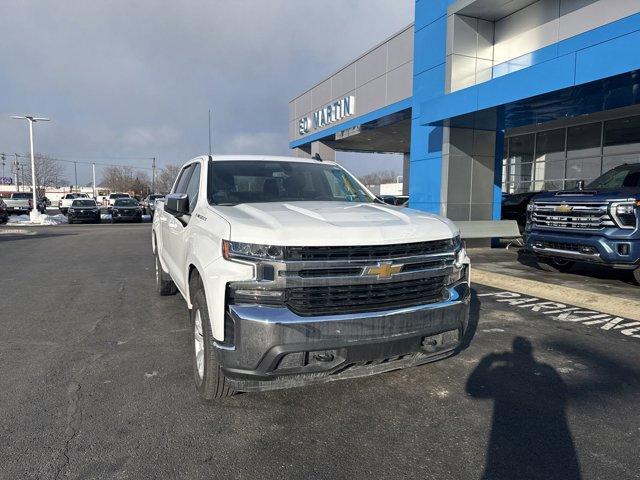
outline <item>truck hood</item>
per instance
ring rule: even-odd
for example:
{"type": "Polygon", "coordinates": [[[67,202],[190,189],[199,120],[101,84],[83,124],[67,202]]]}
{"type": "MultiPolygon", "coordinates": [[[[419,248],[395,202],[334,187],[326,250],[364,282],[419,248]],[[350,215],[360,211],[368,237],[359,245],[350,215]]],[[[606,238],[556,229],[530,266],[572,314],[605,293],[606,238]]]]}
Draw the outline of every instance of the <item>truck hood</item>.
{"type": "Polygon", "coordinates": [[[564,202],[570,203],[573,202],[604,202],[617,200],[636,199],[640,198],[640,193],[637,188],[603,189],[591,189],[585,188],[585,190],[571,190],[556,192],[543,193],[533,197],[532,201],[541,201],[564,202]]]}
{"type": "Polygon", "coordinates": [[[414,242],[447,239],[458,234],[458,229],[450,220],[431,214],[406,208],[396,207],[375,203],[329,202],[301,202],[279,203],[265,203],[243,204],[233,206],[217,206],[213,209],[231,224],[230,240],[244,242],[290,246],[359,245],[367,245],[414,242]]]}

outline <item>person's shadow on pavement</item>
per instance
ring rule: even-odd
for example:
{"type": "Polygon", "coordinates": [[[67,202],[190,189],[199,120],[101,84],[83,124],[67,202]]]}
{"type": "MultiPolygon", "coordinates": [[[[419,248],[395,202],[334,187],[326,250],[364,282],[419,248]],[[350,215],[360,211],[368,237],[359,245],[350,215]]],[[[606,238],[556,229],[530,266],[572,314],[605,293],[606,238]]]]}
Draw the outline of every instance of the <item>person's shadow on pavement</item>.
{"type": "Polygon", "coordinates": [[[467,393],[476,398],[494,398],[493,422],[486,457],[486,466],[482,478],[487,480],[510,479],[553,479],[572,480],[581,478],[578,461],[565,413],[567,387],[553,367],[534,360],[532,344],[526,338],[516,337],[513,341],[513,348],[511,352],[489,354],[483,358],[468,379],[466,387],[467,393]]]}

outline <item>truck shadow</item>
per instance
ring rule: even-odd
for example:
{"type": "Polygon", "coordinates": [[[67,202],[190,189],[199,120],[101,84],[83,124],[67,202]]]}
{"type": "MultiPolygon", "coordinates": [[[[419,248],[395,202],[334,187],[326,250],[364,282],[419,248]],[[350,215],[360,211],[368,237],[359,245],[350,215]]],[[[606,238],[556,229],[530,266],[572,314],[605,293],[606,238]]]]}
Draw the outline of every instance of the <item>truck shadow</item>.
{"type": "Polygon", "coordinates": [[[469,395],[478,399],[492,399],[494,403],[493,416],[483,479],[559,479],[568,480],[581,478],[577,454],[566,417],[565,409],[568,397],[567,386],[555,369],[549,365],[536,361],[531,343],[523,337],[514,337],[511,351],[487,354],[479,363],[467,380],[466,390],[469,395]]]}

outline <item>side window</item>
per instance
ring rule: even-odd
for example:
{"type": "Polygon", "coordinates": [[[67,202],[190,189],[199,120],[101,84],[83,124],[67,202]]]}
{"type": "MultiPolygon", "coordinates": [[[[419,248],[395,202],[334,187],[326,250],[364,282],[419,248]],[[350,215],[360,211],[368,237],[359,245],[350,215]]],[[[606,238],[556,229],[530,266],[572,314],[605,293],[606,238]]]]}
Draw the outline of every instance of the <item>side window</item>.
{"type": "Polygon", "coordinates": [[[190,207],[188,211],[193,212],[198,199],[200,180],[200,173],[201,167],[200,163],[195,163],[193,167],[188,184],[187,184],[185,193],[189,196],[190,207]]]}
{"type": "Polygon", "coordinates": [[[191,164],[182,169],[175,184],[174,189],[172,193],[186,193],[186,188],[193,169],[193,164],[191,164]]]}

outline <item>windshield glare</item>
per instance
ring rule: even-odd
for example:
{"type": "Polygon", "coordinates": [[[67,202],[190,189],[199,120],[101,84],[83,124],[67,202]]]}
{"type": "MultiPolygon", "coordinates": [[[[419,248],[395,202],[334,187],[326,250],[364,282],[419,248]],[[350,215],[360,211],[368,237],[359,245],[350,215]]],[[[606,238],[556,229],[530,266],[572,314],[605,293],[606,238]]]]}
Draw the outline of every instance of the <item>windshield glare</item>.
{"type": "Polygon", "coordinates": [[[243,203],[311,201],[375,202],[374,198],[361,188],[354,178],[344,170],[334,164],[278,161],[219,161],[209,163],[208,190],[208,199],[211,204],[224,205],[234,205],[243,203]]]}
{"type": "Polygon", "coordinates": [[[97,205],[95,201],[93,200],[75,200],[71,203],[73,207],[96,207],[97,205]]]}
{"type": "Polygon", "coordinates": [[[127,198],[125,199],[120,199],[116,200],[114,206],[121,206],[125,207],[138,206],[138,202],[136,200],[127,198]]]}
{"type": "Polygon", "coordinates": [[[630,167],[628,168],[615,169],[607,172],[589,184],[586,188],[597,189],[607,189],[630,188],[640,187],[640,168],[634,168],[630,167]]]}

